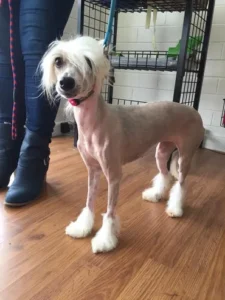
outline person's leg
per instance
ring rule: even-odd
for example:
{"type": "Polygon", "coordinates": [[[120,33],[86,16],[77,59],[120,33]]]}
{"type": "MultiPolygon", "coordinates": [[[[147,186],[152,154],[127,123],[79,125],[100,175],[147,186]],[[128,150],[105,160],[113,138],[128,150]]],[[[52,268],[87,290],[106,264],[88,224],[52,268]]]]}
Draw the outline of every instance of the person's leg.
{"type": "Polygon", "coordinates": [[[25,122],[24,87],[24,70],[21,49],[20,45],[18,24],[19,10],[19,1],[16,1],[13,11],[10,12],[8,1],[4,1],[0,7],[0,188],[6,187],[8,185],[10,177],[17,165],[23,134],[23,126],[25,122]],[[14,99],[18,105],[18,110],[16,114],[16,120],[14,119],[17,131],[17,139],[12,141],[12,123],[13,101],[14,99]],[[14,77],[13,77],[11,60],[13,60],[14,73],[14,77]],[[17,89],[14,92],[14,80],[16,80],[17,89]],[[11,57],[12,51],[11,53],[12,47],[14,48],[13,57],[11,57]],[[10,32],[10,26],[11,28],[11,35],[10,32]]]}
{"type": "Polygon", "coordinates": [[[9,13],[8,4],[4,2],[0,8],[0,89],[1,93],[0,106],[0,123],[11,123],[12,119],[13,94],[13,82],[11,65],[10,58],[10,48],[9,25],[9,13]]]}
{"type": "Polygon", "coordinates": [[[59,28],[63,31],[72,8],[74,1],[70,0],[65,1],[57,0],[21,0],[20,15],[20,30],[22,50],[25,64],[25,86],[26,114],[26,134],[22,146],[15,180],[13,184],[10,188],[6,196],[5,203],[11,205],[19,205],[28,203],[38,197],[41,191],[46,173],[48,169],[50,152],[49,145],[55,123],[54,123],[58,108],[58,105],[50,105],[46,98],[40,91],[39,86],[41,78],[41,74],[36,74],[38,65],[50,42],[56,39],[59,34],[59,28]],[[58,16],[58,11],[60,2],[60,13],[58,16]]]}

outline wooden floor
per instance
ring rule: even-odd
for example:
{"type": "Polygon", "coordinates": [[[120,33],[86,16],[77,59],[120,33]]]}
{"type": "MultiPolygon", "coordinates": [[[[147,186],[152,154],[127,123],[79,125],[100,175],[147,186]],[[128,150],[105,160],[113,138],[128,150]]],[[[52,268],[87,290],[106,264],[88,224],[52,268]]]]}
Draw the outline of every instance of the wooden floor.
{"type": "MultiPolygon", "coordinates": [[[[18,209],[6,208],[3,204],[5,191],[0,192],[0,300],[95,300],[211,300],[225,300],[225,156],[206,150],[200,150],[198,154],[198,167],[193,169],[187,181],[188,191],[184,218],[171,220],[165,213],[165,203],[151,204],[141,200],[141,191],[148,186],[151,178],[156,174],[156,170],[153,152],[148,162],[149,169],[144,167],[146,162],[139,161],[125,167],[118,208],[118,213],[121,219],[121,237],[119,247],[112,253],[94,255],[91,251],[91,237],[81,240],[74,240],[64,234],[64,229],[79,213],[85,202],[87,186],[87,173],[79,155],[72,145],[72,138],[56,138],[52,145],[51,164],[47,179],[48,184],[42,198],[32,205],[18,209]]],[[[103,178],[96,207],[96,216],[95,233],[101,224],[101,214],[106,208],[106,183],[103,178]]]]}

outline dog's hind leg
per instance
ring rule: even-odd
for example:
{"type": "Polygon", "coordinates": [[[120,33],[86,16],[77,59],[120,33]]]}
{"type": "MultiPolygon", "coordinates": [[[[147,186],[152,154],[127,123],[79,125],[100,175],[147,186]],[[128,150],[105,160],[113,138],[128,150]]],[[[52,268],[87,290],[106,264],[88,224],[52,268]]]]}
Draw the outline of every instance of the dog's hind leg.
{"type": "Polygon", "coordinates": [[[172,182],[172,177],[169,171],[168,172],[167,164],[171,154],[174,150],[176,148],[174,144],[170,142],[162,142],[157,145],[155,158],[156,156],[156,161],[159,172],[159,173],[153,180],[153,186],[150,188],[143,191],[142,196],[143,199],[149,201],[153,202],[157,202],[159,201],[166,196],[166,194],[170,187],[172,182]]]}
{"type": "Polygon", "coordinates": [[[181,217],[183,214],[183,205],[185,197],[185,179],[187,175],[190,168],[192,156],[188,155],[183,155],[179,157],[178,162],[179,167],[178,172],[178,181],[175,183],[170,192],[170,196],[168,202],[166,210],[166,213],[171,217],[181,217]]]}
{"type": "Polygon", "coordinates": [[[94,202],[96,198],[99,184],[100,180],[101,170],[99,166],[95,165],[90,166],[86,164],[88,171],[88,190],[87,197],[86,206],[82,211],[75,222],[71,222],[66,228],[66,234],[74,238],[82,238],[88,236],[91,232],[93,228],[94,222],[94,202]]]}

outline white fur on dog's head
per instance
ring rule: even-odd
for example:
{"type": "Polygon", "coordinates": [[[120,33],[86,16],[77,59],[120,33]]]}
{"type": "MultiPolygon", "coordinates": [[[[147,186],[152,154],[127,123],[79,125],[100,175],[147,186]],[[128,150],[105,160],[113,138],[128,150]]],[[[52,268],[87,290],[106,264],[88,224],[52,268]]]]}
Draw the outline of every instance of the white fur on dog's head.
{"type": "Polygon", "coordinates": [[[104,79],[109,76],[110,64],[107,58],[105,57],[103,49],[102,42],[90,37],[85,36],[81,37],[78,37],[72,40],[64,41],[56,41],[50,44],[49,48],[43,57],[40,66],[42,73],[42,79],[41,86],[50,100],[55,87],[57,92],[62,98],[74,98],[79,96],[83,96],[93,89],[93,86],[97,83],[101,85],[104,79]],[[71,77],[75,80],[75,85],[74,89],[67,93],[61,89],[59,83],[65,75],[71,77]]]}

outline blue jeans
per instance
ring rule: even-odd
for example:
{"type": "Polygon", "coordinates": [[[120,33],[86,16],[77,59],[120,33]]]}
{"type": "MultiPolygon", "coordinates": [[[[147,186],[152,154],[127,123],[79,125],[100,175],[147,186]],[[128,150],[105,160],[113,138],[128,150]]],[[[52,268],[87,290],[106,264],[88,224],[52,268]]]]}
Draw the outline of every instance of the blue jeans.
{"type": "Polygon", "coordinates": [[[0,123],[12,123],[13,98],[17,107],[16,116],[18,131],[19,133],[25,124],[29,130],[44,136],[50,137],[53,131],[55,118],[58,110],[58,105],[50,105],[45,97],[41,92],[39,87],[41,76],[36,73],[38,65],[50,42],[61,37],[75,0],[12,0],[13,22],[13,43],[14,63],[17,82],[16,89],[13,96],[13,78],[12,67],[10,59],[10,21],[8,0],[3,0],[3,4],[0,8],[0,123]]]}

